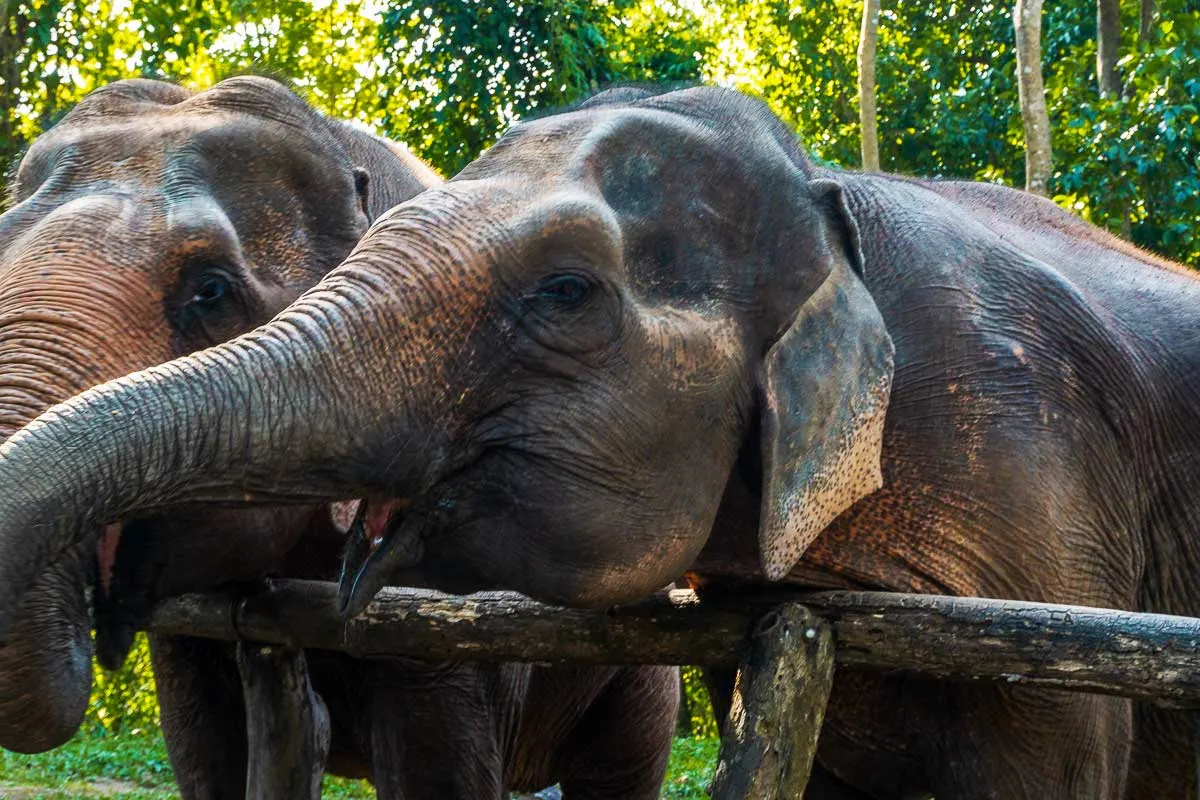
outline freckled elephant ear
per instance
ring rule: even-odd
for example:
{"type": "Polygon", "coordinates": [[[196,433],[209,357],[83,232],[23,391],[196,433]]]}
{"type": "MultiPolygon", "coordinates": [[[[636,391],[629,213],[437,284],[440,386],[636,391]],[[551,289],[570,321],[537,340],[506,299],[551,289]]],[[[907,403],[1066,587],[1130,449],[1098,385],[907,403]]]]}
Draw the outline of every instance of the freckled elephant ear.
{"type": "Polygon", "coordinates": [[[894,349],[883,320],[862,279],[863,266],[856,225],[845,204],[838,184],[816,179],[808,184],[824,212],[831,268],[828,277],[804,303],[789,327],[767,353],[762,374],[764,487],[759,539],[765,575],[772,580],[784,578],[818,534],[849,506],[882,486],[881,453],[883,427],[891,388],[894,349]]]}

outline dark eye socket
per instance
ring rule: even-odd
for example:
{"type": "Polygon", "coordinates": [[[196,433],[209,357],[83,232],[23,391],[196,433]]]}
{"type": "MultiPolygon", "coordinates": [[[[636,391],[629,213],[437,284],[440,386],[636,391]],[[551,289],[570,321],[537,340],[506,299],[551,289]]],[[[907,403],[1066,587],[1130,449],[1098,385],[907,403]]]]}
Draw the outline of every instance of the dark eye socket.
{"type": "Polygon", "coordinates": [[[566,273],[551,276],[542,281],[535,294],[540,300],[552,302],[556,305],[569,308],[579,306],[588,300],[594,289],[592,282],[584,276],[572,273],[566,273]]]}
{"type": "Polygon", "coordinates": [[[198,283],[195,290],[188,303],[194,306],[210,306],[219,302],[227,296],[231,290],[230,280],[223,275],[213,274],[205,277],[198,283]]]}

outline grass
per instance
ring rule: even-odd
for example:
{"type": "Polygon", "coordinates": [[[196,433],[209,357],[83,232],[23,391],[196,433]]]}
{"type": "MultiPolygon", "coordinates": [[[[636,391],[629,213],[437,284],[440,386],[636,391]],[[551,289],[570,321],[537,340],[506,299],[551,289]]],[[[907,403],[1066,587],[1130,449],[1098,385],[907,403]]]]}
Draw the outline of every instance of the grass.
{"type": "MultiPolygon", "coordinates": [[[[34,756],[16,754],[0,750],[0,797],[4,800],[73,800],[78,797],[93,800],[177,800],[178,796],[161,737],[158,732],[120,735],[108,734],[100,727],[85,734],[81,732],[67,744],[51,752],[34,756]]],[[[662,796],[666,800],[703,800],[716,761],[717,743],[715,739],[677,738],[672,749],[670,765],[662,796]]],[[[337,800],[375,797],[372,788],[365,782],[326,777],[322,797],[337,800]]]]}
{"type": "Polygon", "coordinates": [[[661,797],[665,800],[708,800],[707,788],[712,778],[716,763],[719,740],[715,738],[680,737],[675,740],[672,748],[670,762],[661,797]]]}

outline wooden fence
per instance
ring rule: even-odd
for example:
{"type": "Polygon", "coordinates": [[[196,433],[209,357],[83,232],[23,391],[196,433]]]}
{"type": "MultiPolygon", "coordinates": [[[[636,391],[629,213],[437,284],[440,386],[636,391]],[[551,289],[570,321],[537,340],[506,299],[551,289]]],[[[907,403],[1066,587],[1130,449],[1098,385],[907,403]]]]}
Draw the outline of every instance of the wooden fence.
{"type": "Polygon", "coordinates": [[[869,592],[771,592],[700,601],[690,590],[663,593],[636,604],[599,611],[557,609],[505,592],[456,597],[420,590],[385,589],[360,617],[344,621],[336,610],[334,584],[283,580],[254,595],[189,595],[163,603],[153,612],[151,631],[237,641],[248,705],[254,798],[317,797],[328,734],[324,712],[307,683],[301,648],[336,650],[359,656],[396,655],[436,660],[689,664],[741,669],[712,790],[716,800],[800,797],[807,782],[835,668],[907,674],[931,679],[994,682],[1125,696],[1180,709],[1200,708],[1200,619],[1038,603],[869,592]]]}

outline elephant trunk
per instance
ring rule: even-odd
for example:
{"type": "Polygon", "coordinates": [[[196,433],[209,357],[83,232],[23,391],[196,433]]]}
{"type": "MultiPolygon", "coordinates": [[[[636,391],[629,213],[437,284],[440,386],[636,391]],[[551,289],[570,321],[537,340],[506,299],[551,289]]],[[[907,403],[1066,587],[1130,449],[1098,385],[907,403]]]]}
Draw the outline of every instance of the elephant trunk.
{"type": "MultiPolygon", "coordinates": [[[[222,345],[101,385],[51,409],[0,446],[0,642],[0,745],[20,749],[22,742],[4,732],[62,717],[66,729],[78,724],[88,685],[86,629],[47,630],[46,622],[69,610],[64,619],[80,620],[87,577],[94,574],[99,526],[182,503],[303,503],[420,490],[441,467],[452,412],[445,392],[413,390],[445,385],[447,360],[456,331],[469,329],[473,321],[453,295],[463,293],[461,261],[416,241],[383,271],[354,257],[269,324],[222,345]],[[36,691],[21,659],[38,650],[41,672],[77,686],[75,691],[36,691]],[[420,262],[419,279],[401,266],[420,262]],[[385,351],[383,342],[400,342],[404,345],[385,351]],[[446,270],[429,264],[442,258],[446,270]],[[382,474],[372,466],[391,464],[382,474]]],[[[424,226],[419,219],[392,220],[390,225],[424,226]]]]}
{"type": "Polygon", "coordinates": [[[32,589],[26,594],[6,644],[0,647],[0,747],[19,752],[37,753],[59,746],[71,738],[82,722],[89,698],[92,648],[84,588],[90,569],[89,549],[81,542],[39,575],[32,589]]]}
{"type": "Polygon", "coordinates": [[[92,646],[86,596],[87,584],[98,577],[100,530],[138,510],[166,506],[178,499],[242,500],[241,495],[226,487],[242,479],[269,494],[274,488],[269,472],[242,465],[241,458],[264,458],[270,449],[299,454],[290,414],[304,412],[305,398],[285,395],[260,376],[300,371],[304,365],[273,369],[270,341],[260,336],[222,354],[202,355],[189,364],[144,372],[96,388],[51,409],[0,445],[0,684],[0,745],[10,749],[36,752],[63,743],[80,725],[90,689],[92,646]],[[235,394],[272,419],[261,421],[220,409],[222,399],[235,394]],[[248,374],[235,379],[238,366],[248,374]]]}

